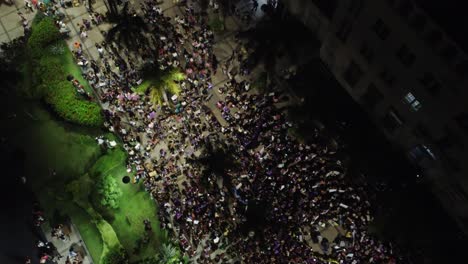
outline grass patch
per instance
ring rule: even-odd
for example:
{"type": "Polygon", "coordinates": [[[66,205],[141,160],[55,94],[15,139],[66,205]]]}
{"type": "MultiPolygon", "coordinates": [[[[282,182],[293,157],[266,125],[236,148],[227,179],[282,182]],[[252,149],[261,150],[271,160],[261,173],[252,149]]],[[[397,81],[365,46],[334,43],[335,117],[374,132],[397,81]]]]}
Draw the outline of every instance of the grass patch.
{"type": "Polygon", "coordinates": [[[150,196],[143,188],[143,184],[124,184],[121,179],[128,174],[126,170],[125,162],[127,157],[125,152],[118,147],[99,159],[90,171],[90,175],[110,175],[115,178],[122,191],[122,195],[119,200],[119,208],[114,210],[109,210],[112,215],[112,219],[108,219],[110,224],[115,232],[123,247],[129,252],[131,262],[154,256],[158,250],[164,237],[161,232],[157,214],[157,206],[150,196]],[[143,220],[150,219],[153,232],[149,236],[149,243],[140,246],[137,254],[133,254],[134,250],[138,245],[145,234],[143,220]]]}
{"type": "Polygon", "coordinates": [[[128,184],[122,187],[124,193],[120,202],[120,207],[115,213],[115,217],[111,224],[113,226],[117,233],[123,246],[128,250],[131,261],[135,261],[154,256],[164,241],[164,236],[160,229],[157,213],[157,208],[155,203],[145,191],[138,188],[143,186],[142,185],[138,186],[128,184]],[[148,244],[140,245],[138,251],[134,255],[134,250],[138,245],[138,241],[142,239],[145,233],[143,221],[147,219],[151,221],[152,231],[149,236],[149,240],[148,244]]]}
{"type": "Polygon", "coordinates": [[[87,92],[92,94],[93,92],[92,88],[82,75],[81,69],[76,63],[74,60],[73,55],[71,51],[66,45],[64,41],[61,42],[65,45],[64,53],[59,56],[59,58],[66,73],[71,75],[81,83],[84,87],[84,88],[87,92]]]}
{"type": "Polygon", "coordinates": [[[38,106],[34,106],[24,110],[27,116],[30,116],[36,120],[19,121],[22,127],[17,129],[15,134],[16,140],[20,146],[26,153],[26,163],[24,167],[29,179],[37,191],[48,184],[58,185],[82,175],[97,159],[102,153],[100,148],[92,136],[100,132],[91,130],[79,131],[74,127],[64,123],[58,122],[45,110],[38,106]]]}
{"type": "MultiPolygon", "coordinates": [[[[89,219],[91,218],[87,212],[83,209],[75,205],[71,205],[68,215],[69,215],[73,222],[77,227],[90,253],[93,260],[98,260],[99,260],[103,252],[103,241],[100,232],[97,227],[95,223],[90,223],[89,219]]],[[[95,263],[100,263],[97,261],[95,261],[95,263]]]]}

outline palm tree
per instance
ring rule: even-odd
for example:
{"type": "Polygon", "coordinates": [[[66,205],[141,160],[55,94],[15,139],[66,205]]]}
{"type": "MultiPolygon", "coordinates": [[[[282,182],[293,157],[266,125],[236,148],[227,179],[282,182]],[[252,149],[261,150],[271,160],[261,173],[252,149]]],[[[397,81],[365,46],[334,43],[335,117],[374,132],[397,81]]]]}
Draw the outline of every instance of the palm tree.
{"type": "Polygon", "coordinates": [[[185,77],[181,72],[176,69],[171,69],[171,70],[160,73],[158,78],[151,83],[150,88],[150,98],[151,102],[155,105],[159,105],[168,98],[167,94],[174,95],[179,95],[181,91],[180,87],[178,82],[184,79],[185,77]]]}
{"type": "Polygon", "coordinates": [[[106,5],[108,9],[108,18],[110,22],[116,22],[115,26],[108,31],[106,37],[106,41],[115,41],[118,45],[122,44],[126,46],[129,50],[137,50],[140,45],[138,44],[143,44],[147,42],[147,40],[144,34],[148,29],[147,25],[142,17],[136,14],[131,14],[129,11],[129,2],[126,2],[121,10],[119,12],[118,6],[114,0],[108,0],[106,5]]]}
{"type": "Polygon", "coordinates": [[[163,244],[158,255],[159,259],[159,264],[175,264],[180,262],[181,256],[180,252],[176,247],[171,244],[163,244]]]}

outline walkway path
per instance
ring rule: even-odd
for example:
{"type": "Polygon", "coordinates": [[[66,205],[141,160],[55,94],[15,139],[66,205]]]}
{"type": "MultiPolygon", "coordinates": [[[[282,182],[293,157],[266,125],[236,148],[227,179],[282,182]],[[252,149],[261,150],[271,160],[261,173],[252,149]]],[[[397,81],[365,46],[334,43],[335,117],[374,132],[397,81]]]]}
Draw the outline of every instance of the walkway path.
{"type": "Polygon", "coordinates": [[[68,255],[71,249],[78,254],[83,257],[83,264],[94,264],[88,250],[77,228],[72,223],[63,228],[64,229],[64,233],[68,233],[65,240],[63,241],[57,238],[53,238],[51,235],[52,228],[46,223],[41,226],[48,241],[53,243],[57,249],[58,253],[62,256],[60,259],[56,260],[56,264],[65,264],[68,255]]]}

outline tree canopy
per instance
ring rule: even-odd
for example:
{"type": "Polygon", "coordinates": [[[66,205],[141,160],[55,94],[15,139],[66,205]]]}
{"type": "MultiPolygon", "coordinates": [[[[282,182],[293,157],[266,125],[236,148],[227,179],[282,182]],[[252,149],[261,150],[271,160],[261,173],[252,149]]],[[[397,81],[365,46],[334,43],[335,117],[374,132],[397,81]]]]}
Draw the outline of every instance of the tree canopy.
{"type": "Polygon", "coordinates": [[[102,175],[98,178],[97,185],[97,192],[99,196],[99,200],[100,204],[106,207],[113,209],[117,209],[119,206],[118,200],[122,194],[122,192],[115,179],[109,174],[104,174],[106,175],[102,175]]]}

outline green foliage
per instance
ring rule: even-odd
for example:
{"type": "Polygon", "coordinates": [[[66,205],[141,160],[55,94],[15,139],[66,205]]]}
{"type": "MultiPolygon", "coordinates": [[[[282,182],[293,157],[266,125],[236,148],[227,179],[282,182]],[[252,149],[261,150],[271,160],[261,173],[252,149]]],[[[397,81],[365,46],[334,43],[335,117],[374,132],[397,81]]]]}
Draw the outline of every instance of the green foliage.
{"type": "Polygon", "coordinates": [[[114,248],[110,248],[106,255],[102,258],[101,264],[128,264],[129,262],[128,255],[126,251],[123,248],[119,247],[112,247],[114,248]]]}
{"type": "Polygon", "coordinates": [[[155,105],[159,105],[163,103],[163,94],[162,90],[158,89],[159,87],[152,86],[151,88],[152,88],[150,92],[150,99],[154,106],[155,105]]]}
{"type": "Polygon", "coordinates": [[[65,49],[67,48],[64,44],[64,42],[59,41],[54,43],[53,43],[47,48],[49,48],[49,52],[54,55],[61,55],[65,54],[65,49]]]}
{"type": "Polygon", "coordinates": [[[99,105],[95,102],[88,101],[78,95],[76,90],[72,83],[66,80],[66,75],[71,73],[65,62],[70,61],[72,54],[66,51],[66,47],[63,40],[59,40],[60,35],[52,19],[48,17],[42,18],[36,15],[37,23],[33,25],[31,35],[28,40],[28,51],[33,59],[27,62],[23,69],[23,76],[28,77],[28,81],[25,85],[25,89],[24,94],[34,98],[43,98],[61,118],[67,121],[81,125],[99,127],[105,122],[99,105]]]}
{"type": "Polygon", "coordinates": [[[99,200],[102,205],[109,208],[116,209],[119,207],[119,199],[122,194],[121,188],[117,185],[117,181],[111,175],[107,174],[98,178],[96,188],[97,188],[97,192],[99,196],[99,200]]]}
{"type": "Polygon", "coordinates": [[[180,250],[176,247],[171,244],[163,244],[158,255],[159,259],[159,264],[178,264],[182,262],[183,262],[180,250]]]}
{"type": "Polygon", "coordinates": [[[141,83],[141,84],[134,88],[133,87],[133,91],[139,94],[146,94],[146,93],[150,87],[152,83],[150,80],[146,80],[141,83]]]}
{"type": "Polygon", "coordinates": [[[65,77],[65,72],[60,63],[59,59],[55,57],[44,56],[40,58],[35,66],[33,73],[35,77],[37,83],[41,84],[45,86],[46,90],[43,91],[45,96],[51,89],[48,87],[65,80],[64,75],[65,77]]]}
{"type": "Polygon", "coordinates": [[[71,83],[67,81],[61,81],[63,82],[51,83],[47,89],[45,100],[54,109],[56,113],[64,119],[71,122],[88,126],[100,126],[103,122],[103,118],[100,107],[97,103],[92,102],[81,99],[79,99],[74,89],[75,89],[71,83]]]}
{"type": "Polygon", "coordinates": [[[32,21],[32,25],[33,27],[43,20],[45,18],[46,18],[45,14],[42,12],[37,12],[32,21]]]}
{"type": "Polygon", "coordinates": [[[34,57],[39,57],[45,47],[56,40],[60,39],[60,34],[58,28],[56,27],[52,18],[47,17],[40,20],[37,24],[33,25],[31,35],[28,40],[28,46],[34,57]]]}
{"type": "Polygon", "coordinates": [[[139,264],[160,264],[160,263],[157,257],[148,257],[150,258],[146,258],[136,263],[139,264]]]}
{"type": "Polygon", "coordinates": [[[163,103],[163,97],[164,91],[172,95],[179,95],[181,91],[180,85],[177,83],[185,79],[185,75],[177,69],[172,69],[167,71],[161,72],[156,72],[157,77],[152,80],[145,81],[139,86],[135,90],[145,93],[149,88],[150,90],[149,94],[151,102],[155,105],[159,105],[163,103]]]}
{"type": "Polygon", "coordinates": [[[182,73],[177,69],[171,69],[169,72],[161,77],[161,81],[163,85],[168,92],[173,95],[179,95],[181,91],[179,84],[177,82],[184,80],[185,77],[183,73],[182,73]]]}

